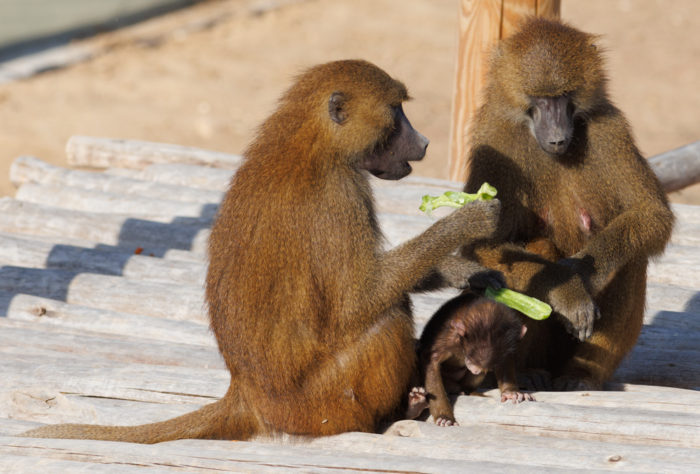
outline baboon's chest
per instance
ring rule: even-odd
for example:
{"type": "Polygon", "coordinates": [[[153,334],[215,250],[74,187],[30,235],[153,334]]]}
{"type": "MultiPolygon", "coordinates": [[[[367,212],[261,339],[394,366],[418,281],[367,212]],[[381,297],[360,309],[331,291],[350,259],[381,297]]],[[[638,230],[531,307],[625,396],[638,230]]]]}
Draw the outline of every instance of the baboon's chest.
{"type": "Polygon", "coordinates": [[[577,191],[575,183],[562,184],[558,188],[558,192],[540,196],[535,201],[540,203],[535,210],[538,219],[539,233],[549,238],[564,255],[571,255],[577,252],[586,244],[587,240],[599,230],[602,224],[601,214],[595,201],[577,191]]]}

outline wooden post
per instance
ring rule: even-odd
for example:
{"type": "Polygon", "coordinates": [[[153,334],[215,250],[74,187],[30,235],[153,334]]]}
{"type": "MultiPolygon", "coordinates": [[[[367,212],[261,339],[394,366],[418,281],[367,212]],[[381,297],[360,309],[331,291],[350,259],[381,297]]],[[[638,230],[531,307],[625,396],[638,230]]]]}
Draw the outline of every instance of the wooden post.
{"type": "Polygon", "coordinates": [[[504,38],[517,31],[519,25],[524,18],[531,15],[559,18],[560,12],[560,0],[460,0],[460,10],[459,41],[456,74],[453,92],[453,103],[450,136],[450,147],[448,160],[449,168],[449,179],[462,182],[466,180],[466,164],[469,134],[472,116],[478,105],[487,67],[488,51],[497,40],[504,38]]]}

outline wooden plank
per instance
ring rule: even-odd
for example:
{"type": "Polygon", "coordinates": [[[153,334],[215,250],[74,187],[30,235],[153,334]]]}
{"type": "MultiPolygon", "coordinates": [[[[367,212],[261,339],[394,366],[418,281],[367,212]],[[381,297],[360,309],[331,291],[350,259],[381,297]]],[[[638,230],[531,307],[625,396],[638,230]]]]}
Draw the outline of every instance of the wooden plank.
{"type": "Polygon", "coordinates": [[[8,293],[23,293],[63,301],[68,303],[134,314],[139,314],[170,319],[206,322],[203,290],[200,286],[182,285],[171,283],[136,281],[120,277],[74,272],[52,269],[31,269],[19,267],[4,266],[0,268],[0,291],[8,293]]]}
{"type": "Polygon", "coordinates": [[[69,245],[56,244],[15,234],[0,232],[0,264],[33,268],[59,269],[125,277],[134,280],[154,281],[203,286],[206,272],[206,264],[202,261],[197,262],[157,258],[116,247],[102,248],[88,248],[69,245]]]}
{"type": "Polygon", "coordinates": [[[15,195],[18,200],[31,203],[81,211],[100,213],[128,214],[135,217],[168,216],[188,217],[200,220],[204,223],[211,223],[218,210],[218,203],[200,203],[158,199],[129,194],[119,194],[67,186],[58,184],[54,185],[27,183],[20,186],[15,195]]]}
{"type": "Polygon", "coordinates": [[[455,404],[455,417],[461,426],[495,425],[521,433],[526,433],[535,436],[544,436],[651,445],[700,448],[700,415],[693,414],[649,411],[641,410],[633,406],[628,408],[602,409],[596,407],[569,405],[553,403],[523,403],[516,405],[505,403],[487,397],[469,396],[459,396],[455,404]]]}
{"type": "Polygon", "coordinates": [[[147,180],[112,175],[104,173],[91,171],[68,169],[50,164],[32,156],[20,156],[14,160],[10,168],[10,180],[17,186],[27,183],[66,186],[126,195],[135,195],[160,200],[202,203],[219,203],[223,196],[221,191],[206,189],[197,189],[192,187],[166,183],[159,183],[147,180]]]}
{"type": "Polygon", "coordinates": [[[180,163],[219,167],[230,169],[238,168],[242,160],[241,156],[170,144],[131,140],[126,140],[81,136],[70,137],[66,146],[66,152],[69,164],[73,166],[83,166],[97,168],[119,167],[140,169],[151,164],[162,163],[180,163]]]}
{"type": "Polygon", "coordinates": [[[30,346],[35,355],[44,355],[47,360],[52,360],[59,353],[66,353],[76,357],[84,357],[91,360],[105,359],[115,361],[122,364],[136,363],[145,364],[225,369],[226,368],[215,344],[206,345],[179,343],[141,338],[139,333],[126,336],[101,334],[54,326],[33,326],[31,322],[0,318],[0,352],[19,354],[23,347],[30,346]]]}
{"type": "MultiPolygon", "coordinates": [[[[184,186],[199,189],[224,191],[227,189],[234,172],[233,170],[218,168],[214,168],[197,165],[177,164],[166,163],[150,165],[132,175],[135,179],[148,180],[161,183],[184,186]]],[[[106,170],[109,172],[116,169],[106,170]]]]}
{"type": "Polygon", "coordinates": [[[656,311],[666,311],[687,312],[696,314],[700,314],[700,290],[692,288],[671,285],[659,284],[652,282],[647,284],[647,314],[652,314],[656,311]]]}
{"type": "Polygon", "coordinates": [[[491,473],[557,472],[549,468],[529,469],[511,464],[492,461],[475,461],[463,460],[459,463],[438,457],[424,458],[407,454],[396,455],[388,452],[359,456],[354,453],[348,455],[339,450],[310,448],[303,444],[286,446],[262,443],[215,441],[179,441],[155,445],[138,445],[123,443],[93,441],[0,438],[0,455],[5,456],[27,457],[28,461],[23,464],[22,468],[41,468],[43,459],[76,462],[87,462],[86,469],[96,469],[101,471],[103,464],[109,466],[117,462],[123,465],[152,469],[166,466],[179,470],[202,472],[272,472],[289,471],[312,472],[424,472],[461,473],[468,471],[491,473]]]}
{"type": "MultiPolygon", "coordinates": [[[[64,394],[73,394],[89,397],[113,398],[156,403],[208,403],[222,397],[228,388],[230,377],[228,370],[203,367],[164,366],[149,364],[134,363],[126,364],[105,359],[91,360],[85,357],[56,352],[51,364],[42,356],[26,352],[18,354],[3,349],[2,379],[3,384],[0,391],[4,393],[33,393],[38,390],[49,395],[45,398],[38,397],[46,402],[44,411],[36,410],[38,419],[51,415],[51,398],[64,394]]],[[[125,413],[121,424],[132,424],[138,421],[138,413],[125,413]]],[[[17,405],[0,404],[0,410],[5,410],[9,413],[20,408],[24,401],[19,400],[17,405]]],[[[89,423],[94,422],[90,417],[75,419],[75,422],[89,423]]]]}
{"type": "Polygon", "coordinates": [[[458,461],[463,459],[480,460],[498,459],[504,462],[517,464],[527,468],[543,467],[576,470],[616,470],[638,472],[666,472],[672,465],[681,471],[693,472],[700,462],[700,453],[694,449],[612,443],[541,436],[513,432],[497,426],[483,425],[473,425],[466,427],[439,427],[431,423],[405,420],[396,423],[388,430],[391,435],[379,436],[370,436],[357,433],[348,433],[332,437],[312,440],[310,446],[332,449],[339,446],[346,452],[355,452],[359,456],[377,452],[409,453],[426,457],[437,457],[458,461]]]}
{"type": "Polygon", "coordinates": [[[11,320],[27,321],[35,326],[46,327],[70,328],[76,330],[127,336],[137,335],[141,338],[180,343],[214,346],[216,342],[206,323],[202,322],[168,319],[140,314],[132,314],[68,303],[52,299],[24,294],[1,292],[0,297],[0,306],[4,311],[4,316],[11,320]]]}
{"type": "Polygon", "coordinates": [[[83,239],[110,245],[129,248],[133,251],[139,248],[150,247],[151,253],[159,257],[169,249],[188,250],[200,256],[205,254],[209,231],[205,222],[194,218],[180,218],[171,223],[172,216],[152,216],[132,217],[128,215],[116,215],[82,212],[23,202],[6,197],[0,199],[0,231],[4,232],[83,239]]]}
{"type": "MultiPolygon", "coordinates": [[[[5,232],[0,222],[0,232],[6,235],[14,235],[22,239],[46,243],[53,245],[91,249],[98,249],[110,252],[122,252],[130,254],[138,254],[146,256],[153,256],[157,255],[159,258],[192,262],[203,262],[205,257],[201,254],[196,254],[185,250],[164,248],[164,247],[146,245],[139,248],[127,245],[123,246],[110,245],[89,240],[61,235],[40,235],[28,233],[16,232],[5,232]]],[[[12,228],[14,224],[9,227],[12,228]]]]}
{"type": "Polygon", "coordinates": [[[700,205],[692,205],[676,203],[672,203],[671,207],[675,216],[677,220],[690,223],[700,223],[700,205]]]}

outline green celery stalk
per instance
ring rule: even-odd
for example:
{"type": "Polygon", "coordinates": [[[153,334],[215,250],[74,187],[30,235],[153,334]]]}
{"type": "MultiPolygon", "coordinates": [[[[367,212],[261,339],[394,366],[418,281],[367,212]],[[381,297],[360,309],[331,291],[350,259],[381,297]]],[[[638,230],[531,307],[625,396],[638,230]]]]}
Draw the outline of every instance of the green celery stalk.
{"type": "Polygon", "coordinates": [[[495,290],[489,287],[485,292],[486,297],[503,304],[522,313],[535,320],[543,320],[549,317],[552,311],[551,306],[539,300],[506,288],[495,290]]]}

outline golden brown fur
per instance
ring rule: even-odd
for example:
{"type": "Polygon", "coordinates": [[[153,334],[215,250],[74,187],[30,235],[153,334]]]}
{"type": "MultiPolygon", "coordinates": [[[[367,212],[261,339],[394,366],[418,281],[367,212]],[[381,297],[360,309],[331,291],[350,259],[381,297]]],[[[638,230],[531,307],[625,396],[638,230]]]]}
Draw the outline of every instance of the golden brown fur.
{"type": "Polygon", "coordinates": [[[482,107],[476,115],[469,161],[469,178],[465,189],[473,193],[485,180],[496,187],[503,206],[497,235],[502,244],[487,243],[466,249],[464,255],[478,256],[480,263],[504,271],[508,286],[548,301],[557,313],[537,331],[529,331],[526,339],[539,338],[531,342],[525,365],[549,369],[555,377],[555,389],[600,388],[635,344],[642,325],[645,297],[646,268],[649,258],[662,252],[672,231],[673,217],[659,182],[636,147],[624,115],[608,100],[601,56],[595,44],[597,38],[555,21],[531,18],[518,33],[500,43],[493,54],[482,107]],[[528,253],[523,246],[545,238],[549,243],[528,253]]]}
{"type": "Polygon", "coordinates": [[[468,206],[436,222],[425,233],[388,252],[383,251],[367,172],[396,180],[411,171],[407,161],[423,158],[427,141],[411,128],[400,107],[408,97],[405,86],[365,61],[339,61],[314,67],[304,74],[283,97],[276,112],[263,123],[223,201],[210,237],[210,264],[205,288],[212,328],[231,377],[231,386],[222,400],[178,419],[138,427],[52,426],[29,432],[27,436],[95,438],[141,442],[155,442],[186,437],[238,439],[279,432],[315,436],[354,430],[371,431],[399,409],[415,367],[413,322],[407,293],[434,273],[432,269],[465,240],[487,237],[495,230],[498,202],[468,206]]]}

